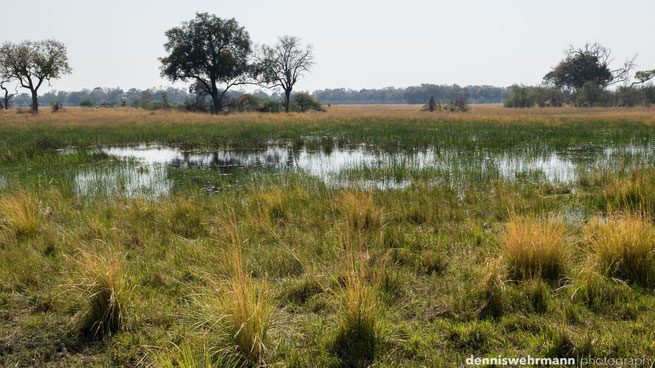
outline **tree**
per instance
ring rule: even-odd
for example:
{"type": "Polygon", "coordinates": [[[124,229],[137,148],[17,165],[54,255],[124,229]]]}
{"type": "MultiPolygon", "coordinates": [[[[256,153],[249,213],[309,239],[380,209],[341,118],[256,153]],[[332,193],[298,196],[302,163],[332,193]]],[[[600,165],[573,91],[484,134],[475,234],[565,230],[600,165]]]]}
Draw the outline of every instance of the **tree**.
{"type": "Polygon", "coordinates": [[[259,51],[256,57],[258,64],[258,71],[260,75],[260,81],[270,88],[279,87],[283,89],[285,97],[284,102],[285,112],[289,112],[291,94],[294,86],[304,73],[308,72],[314,63],[313,49],[311,45],[301,46],[299,38],[290,36],[283,36],[278,39],[278,43],[273,46],[262,46],[259,51]]]}
{"type": "Polygon", "coordinates": [[[11,98],[15,96],[17,94],[15,93],[9,93],[9,91],[5,84],[11,81],[8,80],[0,80],[0,89],[2,89],[4,93],[4,97],[0,98],[1,104],[0,108],[4,108],[6,111],[9,107],[11,98]]]}
{"type": "Polygon", "coordinates": [[[635,78],[638,81],[634,81],[631,85],[631,87],[637,84],[643,84],[647,82],[653,78],[655,78],[655,69],[653,70],[641,71],[637,71],[635,74],[635,78]]]}
{"type": "Polygon", "coordinates": [[[544,82],[553,84],[559,88],[568,89],[576,92],[587,83],[592,83],[603,89],[610,85],[627,81],[630,77],[630,72],[634,66],[635,56],[631,59],[626,60],[623,66],[616,69],[611,69],[610,65],[612,61],[610,50],[597,43],[587,43],[584,47],[578,48],[570,46],[566,53],[565,59],[558,64],[551,72],[547,73],[544,77],[544,82]]]}
{"type": "Polygon", "coordinates": [[[61,42],[54,40],[44,40],[35,42],[29,41],[25,41],[19,44],[14,44],[7,42],[0,47],[0,74],[3,79],[16,80],[22,88],[30,89],[32,99],[32,113],[38,113],[38,90],[44,81],[50,82],[53,79],[57,79],[66,74],[70,74],[73,70],[69,67],[66,47],[61,42]]]}
{"type": "Polygon", "coordinates": [[[251,53],[251,42],[248,32],[233,19],[224,20],[215,16],[204,13],[197,13],[194,19],[167,31],[168,42],[164,44],[168,56],[160,59],[162,64],[161,75],[173,81],[193,81],[196,89],[211,97],[213,105],[212,112],[217,113],[223,110],[223,99],[227,91],[233,86],[247,83],[251,68],[249,57],[251,53]]]}

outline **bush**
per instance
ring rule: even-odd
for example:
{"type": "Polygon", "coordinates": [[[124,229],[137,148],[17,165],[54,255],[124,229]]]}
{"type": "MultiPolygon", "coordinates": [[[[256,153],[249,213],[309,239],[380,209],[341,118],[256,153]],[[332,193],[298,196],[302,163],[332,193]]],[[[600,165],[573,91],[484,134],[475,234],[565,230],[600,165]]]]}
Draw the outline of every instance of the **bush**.
{"type": "Polygon", "coordinates": [[[606,105],[609,101],[609,96],[608,92],[595,82],[587,81],[577,92],[575,98],[575,105],[581,107],[588,107],[606,105]]]}
{"type": "Polygon", "coordinates": [[[50,104],[51,108],[53,113],[55,113],[61,110],[62,109],[62,105],[60,104],[58,100],[51,100],[49,104],[50,104]]]}
{"type": "Polygon", "coordinates": [[[614,93],[614,104],[618,106],[625,107],[631,107],[644,104],[645,102],[644,95],[641,89],[629,87],[621,87],[614,93]]]}
{"type": "Polygon", "coordinates": [[[317,99],[307,93],[296,93],[293,97],[293,102],[297,107],[298,111],[305,112],[311,110],[323,112],[326,111],[321,102],[317,99]]]}
{"type": "Polygon", "coordinates": [[[249,94],[243,94],[236,98],[231,102],[230,107],[237,111],[242,112],[246,112],[257,111],[261,109],[264,103],[263,99],[253,95],[249,94]]]}
{"type": "Polygon", "coordinates": [[[89,99],[82,99],[84,100],[80,101],[80,106],[83,107],[91,108],[95,106],[95,104],[93,100],[89,99]]]}
{"type": "Polygon", "coordinates": [[[114,101],[110,101],[112,102],[102,102],[100,105],[100,107],[105,108],[112,108],[118,106],[118,102],[114,101]]]}
{"type": "Polygon", "coordinates": [[[514,108],[522,108],[531,107],[535,105],[534,96],[532,92],[533,89],[530,87],[521,86],[517,85],[513,85],[511,94],[506,98],[504,105],[505,107],[514,108]]]}
{"type": "Polygon", "coordinates": [[[260,111],[263,112],[278,113],[284,111],[284,106],[282,102],[275,100],[266,100],[262,105],[260,108],[260,111]]]}

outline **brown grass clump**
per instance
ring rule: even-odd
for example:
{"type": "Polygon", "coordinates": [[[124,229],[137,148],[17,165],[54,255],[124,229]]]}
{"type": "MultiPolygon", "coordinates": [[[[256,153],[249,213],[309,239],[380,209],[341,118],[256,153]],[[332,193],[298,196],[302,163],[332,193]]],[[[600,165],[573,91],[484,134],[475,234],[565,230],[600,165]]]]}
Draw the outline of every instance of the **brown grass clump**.
{"type": "Polygon", "coordinates": [[[505,232],[501,236],[502,253],[510,278],[518,280],[525,280],[533,278],[540,278],[551,281],[556,281],[565,273],[568,256],[568,242],[564,226],[560,223],[527,218],[523,219],[514,217],[506,226],[505,232]]]}
{"type": "Polygon", "coordinates": [[[28,192],[22,191],[10,194],[3,194],[0,198],[0,227],[12,232],[18,237],[31,235],[36,233],[39,228],[39,203],[33,195],[28,192]]]}
{"type": "Polygon", "coordinates": [[[590,250],[594,256],[598,271],[603,275],[637,283],[643,286],[650,287],[655,286],[655,226],[647,220],[643,214],[629,214],[622,216],[611,214],[607,221],[593,220],[584,228],[585,238],[590,246],[590,250]]]}

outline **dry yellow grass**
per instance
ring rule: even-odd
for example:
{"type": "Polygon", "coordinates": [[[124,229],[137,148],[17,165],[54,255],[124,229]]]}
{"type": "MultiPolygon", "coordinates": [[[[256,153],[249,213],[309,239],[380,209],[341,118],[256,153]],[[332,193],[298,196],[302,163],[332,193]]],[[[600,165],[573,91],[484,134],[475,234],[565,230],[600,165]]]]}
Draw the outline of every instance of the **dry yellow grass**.
{"type": "Polygon", "coordinates": [[[593,120],[597,119],[647,122],[655,124],[655,107],[617,108],[619,107],[579,108],[572,107],[550,108],[511,109],[496,105],[472,105],[471,110],[465,113],[433,112],[422,111],[420,105],[340,105],[327,108],[327,112],[277,114],[265,113],[234,113],[222,115],[214,115],[173,111],[148,111],[131,108],[96,108],[92,109],[69,107],[55,114],[44,108],[37,116],[26,113],[19,113],[17,109],[13,109],[0,111],[0,126],[10,126],[53,125],[62,126],[124,124],[146,125],[154,123],[229,123],[260,122],[283,123],[306,122],[325,122],[367,118],[382,119],[457,120],[503,121],[510,122],[568,119],[593,120]]]}
{"type": "Polygon", "coordinates": [[[347,223],[355,229],[359,230],[364,229],[377,228],[381,226],[382,222],[382,216],[375,203],[371,193],[360,190],[349,190],[341,192],[339,196],[334,203],[336,210],[342,214],[346,219],[347,223]]]}
{"type": "Polygon", "coordinates": [[[598,270],[601,274],[650,287],[655,286],[655,227],[643,214],[628,214],[621,216],[612,213],[607,221],[593,220],[584,228],[585,238],[591,247],[591,251],[595,258],[598,270]]]}
{"type": "Polygon", "coordinates": [[[564,274],[569,255],[566,228],[560,223],[547,220],[543,221],[529,218],[512,218],[506,226],[505,232],[501,236],[502,254],[511,278],[523,280],[530,279],[537,277],[553,281],[557,280],[564,274]]]}
{"type": "Polygon", "coordinates": [[[20,191],[12,194],[0,194],[0,227],[12,232],[18,237],[33,234],[38,230],[39,226],[38,216],[39,214],[39,204],[32,194],[20,191]]]}

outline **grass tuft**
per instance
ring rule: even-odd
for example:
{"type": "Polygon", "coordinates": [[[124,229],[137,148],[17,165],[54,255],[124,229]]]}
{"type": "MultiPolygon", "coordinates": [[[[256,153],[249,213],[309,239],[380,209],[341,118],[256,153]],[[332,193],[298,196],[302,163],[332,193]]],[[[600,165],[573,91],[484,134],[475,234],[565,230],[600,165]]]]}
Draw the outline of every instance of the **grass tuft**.
{"type": "Polygon", "coordinates": [[[358,230],[371,229],[379,228],[382,223],[381,215],[377,207],[371,194],[367,192],[356,190],[344,190],[338,198],[338,209],[348,221],[349,225],[358,230]]]}
{"type": "Polygon", "coordinates": [[[17,237],[33,235],[39,230],[39,204],[35,197],[28,192],[21,191],[11,194],[3,194],[0,198],[0,227],[13,232],[17,237]]]}
{"type": "Polygon", "coordinates": [[[173,348],[169,348],[154,354],[155,366],[159,368],[235,368],[241,366],[241,362],[237,359],[221,354],[214,356],[204,347],[200,352],[190,344],[186,342],[179,346],[175,345],[173,348]]]}
{"type": "Polygon", "coordinates": [[[82,277],[81,288],[88,302],[87,309],[82,320],[82,332],[92,338],[99,338],[111,335],[126,328],[126,319],[125,308],[129,299],[127,283],[121,267],[121,257],[117,254],[105,257],[100,255],[83,252],[79,261],[80,272],[82,277]]]}
{"type": "Polygon", "coordinates": [[[354,252],[351,246],[346,243],[345,278],[343,283],[335,292],[340,303],[340,309],[338,317],[338,330],[334,345],[335,351],[345,366],[350,367],[361,367],[368,366],[376,356],[379,345],[379,317],[381,305],[378,295],[384,271],[384,260],[377,269],[373,269],[365,255],[361,250],[354,252]]]}
{"type": "Polygon", "coordinates": [[[238,233],[238,229],[229,229],[233,239],[229,256],[233,272],[231,277],[221,282],[210,281],[210,288],[208,297],[201,301],[201,306],[205,315],[205,319],[208,324],[219,328],[228,353],[237,353],[248,363],[254,365],[263,364],[267,351],[267,334],[273,322],[274,314],[274,309],[266,280],[260,283],[255,282],[247,272],[239,247],[241,242],[238,233]]]}
{"type": "Polygon", "coordinates": [[[502,258],[498,258],[490,260],[487,266],[486,271],[479,284],[480,292],[483,303],[478,310],[479,314],[484,317],[497,317],[503,314],[506,305],[505,288],[505,279],[506,277],[504,268],[502,258]]]}
{"type": "Polygon", "coordinates": [[[505,232],[501,235],[502,253],[511,279],[518,280],[526,280],[534,278],[540,278],[550,281],[557,281],[565,274],[568,257],[568,245],[565,228],[561,223],[531,219],[512,218],[506,226],[505,232]]]}
{"type": "Polygon", "coordinates": [[[590,249],[595,258],[597,270],[603,275],[621,279],[625,281],[639,284],[646,287],[655,287],[655,226],[651,223],[641,214],[628,214],[622,217],[612,214],[607,221],[593,220],[584,228],[585,237],[591,248],[590,249]]]}

